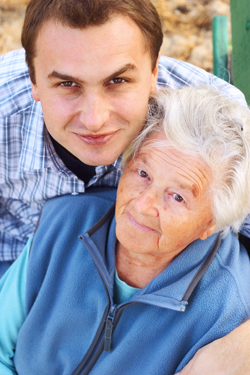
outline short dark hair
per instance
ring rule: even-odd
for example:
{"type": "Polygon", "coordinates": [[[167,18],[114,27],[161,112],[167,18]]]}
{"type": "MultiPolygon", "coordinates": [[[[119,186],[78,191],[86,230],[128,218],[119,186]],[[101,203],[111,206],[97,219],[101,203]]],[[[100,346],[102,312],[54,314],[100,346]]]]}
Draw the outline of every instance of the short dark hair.
{"type": "Polygon", "coordinates": [[[27,7],[23,26],[21,40],[26,53],[26,61],[29,68],[31,80],[35,83],[35,74],[33,62],[36,51],[35,46],[37,37],[42,25],[47,21],[52,20],[58,21],[63,25],[78,29],[83,29],[92,26],[99,26],[105,24],[112,16],[119,15],[129,16],[138,26],[144,35],[146,48],[150,53],[152,60],[152,69],[154,69],[162,42],[163,36],[161,24],[159,16],[155,8],[150,0],[31,0],[27,7]]]}

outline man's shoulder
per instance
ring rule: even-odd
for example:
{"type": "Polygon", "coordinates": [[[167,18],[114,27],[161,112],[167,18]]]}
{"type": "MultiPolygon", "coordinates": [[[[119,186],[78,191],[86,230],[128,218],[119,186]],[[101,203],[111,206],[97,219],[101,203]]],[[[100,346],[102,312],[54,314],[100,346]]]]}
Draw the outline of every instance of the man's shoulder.
{"type": "Polygon", "coordinates": [[[14,50],[6,53],[0,56],[0,83],[1,85],[13,78],[24,74],[28,74],[28,68],[26,64],[25,57],[25,53],[24,49],[20,49],[18,50],[14,50]]]}
{"type": "Polygon", "coordinates": [[[192,86],[196,87],[204,85],[208,85],[212,87],[212,88],[221,92],[226,96],[237,102],[243,106],[247,106],[246,101],[242,92],[232,85],[208,72],[201,68],[195,66],[186,62],[165,56],[161,56],[158,64],[159,70],[158,74],[157,85],[158,89],[166,88],[180,89],[186,86],[192,86]]]}
{"type": "Polygon", "coordinates": [[[25,61],[25,53],[23,49],[12,51],[0,56],[0,116],[3,117],[10,116],[14,114],[19,113],[26,110],[31,106],[33,101],[30,82],[28,68],[25,61]]]}
{"type": "Polygon", "coordinates": [[[202,69],[186,62],[169,57],[165,56],[161,56],[158,65],[159,69],[158,78],[158,83],[159,87],[168,85],[167,86],[174,89],[179,89],[185,86],[197,86],[203,84],[209,84],[212,76],[209,73],[202,69]]]}

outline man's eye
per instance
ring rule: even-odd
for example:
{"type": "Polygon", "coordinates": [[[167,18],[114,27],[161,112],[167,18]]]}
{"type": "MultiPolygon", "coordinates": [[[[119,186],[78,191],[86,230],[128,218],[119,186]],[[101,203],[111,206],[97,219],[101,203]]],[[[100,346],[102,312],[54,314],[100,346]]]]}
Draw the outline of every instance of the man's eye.
{"type": "Polygon", "coordinates": [[[125,82],[125,79],[121,78],[117,77],[119,78],[115,78],[110,81],[110,83],[115,84],[120,84],[125,82]]]}
{"type": "Polygon", "coordinates": [[[60,86],[67,87],[72,87],[76,86],[76,83],[72,81],[64,81],[66,82],[62,82],[61,81],[60,86]]]}
{"type": "Polygon", "coordinates": [[[148,174],[143,170],[139,169],[138,172],[139,176],[141,176],[143,178],[148,178],[148,174]]]}
{"type": "Polygon", "coordinates": [[[173,197],[177,202],[182,203],[184,202],[184,200],[179,194],[175,193],[171,195],[173,196],[173,197]]]}

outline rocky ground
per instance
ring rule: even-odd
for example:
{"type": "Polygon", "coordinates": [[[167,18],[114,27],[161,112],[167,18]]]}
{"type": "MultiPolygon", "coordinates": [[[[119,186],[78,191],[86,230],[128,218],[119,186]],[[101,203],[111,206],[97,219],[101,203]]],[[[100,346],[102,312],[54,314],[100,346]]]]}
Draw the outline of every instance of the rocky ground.
{"type": "MultiPolygon", "coordinates": [[[[229,0],[152,0],[156,7],[161,17],[165,36],[162,50],[163,54],[186,61],[201,67],[208,71],[212,72],[212,20],[215,15],[227,15],[229,19],[230,9],[229,0]]],[[[0,0],[0,54],[20,47],[20,36],[23,19],[26,6],[29,0],[0,0]]],[[[229,23],[229,36],[230,34],[230,21],[229,23]]]]}

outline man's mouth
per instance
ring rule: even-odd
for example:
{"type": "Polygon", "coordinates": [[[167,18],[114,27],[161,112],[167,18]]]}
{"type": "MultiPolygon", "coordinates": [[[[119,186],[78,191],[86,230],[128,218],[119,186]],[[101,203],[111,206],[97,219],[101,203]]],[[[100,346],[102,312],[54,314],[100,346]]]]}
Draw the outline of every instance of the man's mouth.
{"type": "Polygon", "coordinates": [[[75,133],[77,136],[79,138],[84,142],[89,145],[92,146],[101,146],[106,144],[111,141],[111,140],[119,131],[118,129],[117,131],[105,134],[94,134],[82,135],[75,133]]]}

